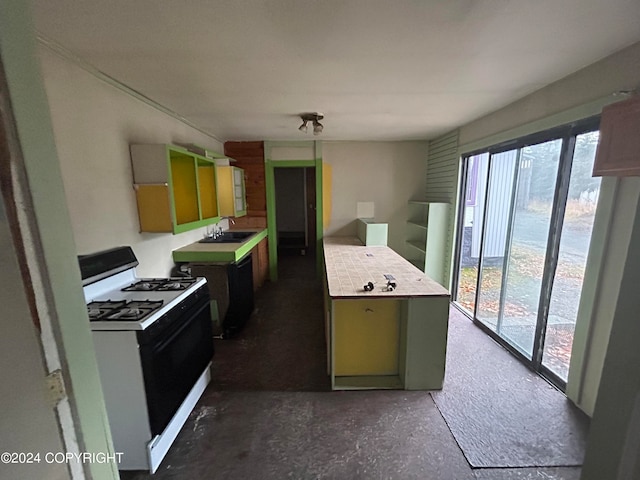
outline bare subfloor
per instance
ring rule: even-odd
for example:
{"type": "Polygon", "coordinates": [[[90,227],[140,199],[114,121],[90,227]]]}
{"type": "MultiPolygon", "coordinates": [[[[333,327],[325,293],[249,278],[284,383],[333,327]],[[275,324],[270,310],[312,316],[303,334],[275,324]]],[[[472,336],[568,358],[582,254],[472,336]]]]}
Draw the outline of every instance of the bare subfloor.
{"type": "MultiPolygon", "coordinates": [[[[580,468],[472,469],[463,454],[428,392],[388,391],[330,392],[326,368],[322,289],[314,270],[315,260],[311,257],[284,255],[281,259],[280,281],[269,283],[258,292],[255,312],[243,332],[235,339],[217,341],[213,366],[213,380],[190,416],[170,451],[155,475],[142,472],[120,472],[125,480],[304,479],[374,479],[467,480],[545,479],[578,480],[580,468]]],[[[486,379],[484,386],[491,389],[491,379],[486,379]]]]}

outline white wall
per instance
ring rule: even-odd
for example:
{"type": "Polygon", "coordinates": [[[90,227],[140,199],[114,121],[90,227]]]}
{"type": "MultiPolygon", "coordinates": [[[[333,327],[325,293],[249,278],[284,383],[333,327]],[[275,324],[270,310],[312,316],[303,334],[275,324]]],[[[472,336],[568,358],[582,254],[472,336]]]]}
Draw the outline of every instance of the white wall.
{"type": "MultiPolygon", "coordinates": [[[[585,276],[585,284],[594,285],[593,294],[581,302],[567,391],[568,396],[589,415],[593,413],[620,285],[631,230],[628,218],[633,216],[640,191],[640,181],[636,178],[626,178],[618,182],[605,178],[614,190],[612,195],[601,195],[598,216],[607,214],[607,218],[597,218],[585,276]]],[[[506,107],[460,128],[460,152],[463,153],[576,120],[599,114],[603,105],[625,98],[614,94],[619,91],[640,88],[640,42],[629,47],[548,86],[506,107]]]]}
{"type": "Polygon", "coordinates": [[[40,46],[39,51],[68,205],[78,255],[122,245],[131,245],[140,263],[137,271],[140,276],[167,276],[173,263],[171,259],[172,250],[193,242],[202,236],[202,231],[198,230],[177,235],[167,234],[140,234],[130,160],[129,145],[133,143],[194,143],[223,153],[223,145],[216,140],[105,82],[44,46],[40,46]]]}
{"type": "Polygon", "coordinates": [[[640,42],[633,45],[580,70],[503,108],[461,127],[458,144],[463,145],[503,132],[507,132],[516,127],[540,120],[546,121],[550,116],[571,110],[593,102],[597,102],[604,97],[610,98],[618,91],[640,89],[640,42]]]}
{"type": "Polygon", "coordinates": [[[408,199],[424,197],[426,178],[426,162],[428,150],[428,142],[410,141],[412,142],[323,142],[322,156],[323,162],[331,165],[332,171],[331,201],[332,207],[330,223],[325,226],[325,236],[356,236],[356,208],[358,202],[375,202],[375,221],[389,223],[388,245],[402,255],[405,251],[405,234],[408,199]]]}

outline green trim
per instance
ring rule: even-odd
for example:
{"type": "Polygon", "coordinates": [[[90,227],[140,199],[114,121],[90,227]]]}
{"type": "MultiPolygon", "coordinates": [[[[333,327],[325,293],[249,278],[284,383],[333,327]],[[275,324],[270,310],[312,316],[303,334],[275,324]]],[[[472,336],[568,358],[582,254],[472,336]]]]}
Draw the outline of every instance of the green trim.
{"type": "Polygon", "coordinates": [[[323,200],[322,157],[317,157],[313,160],[273,160],[269,158],[272,147],[314,147],[314,156],[321,152],[322,148],[319,141],[297,142],[265,142],[265,176],[267,219],[267,227],[269,238],[269,268],[271,281],[277,281],[278,277],[277,233],[276,212],[275,181],[275,168],[289,168],[300,167],[315,168],[316,174],[316,256],[318,264],[318,274],[322,273],[321,262],[321,241],[323,237],[323,211],[322,204],[323,200]]]}
{"type": "Polygon", "coordinates": [[[271,281],[277,281],[278,277],[277,260],[277,251],[278,245],[276,219],[275,181],[274,166],[272,162],[267,160],[265,166],[266,207],[267,209],[267,226],[269,238],[269,273],[271,281]]]}
{"type": "Polygon", "coordinates": [[[316,160],[275,160],[267,159],[267,163],[271,163],[275,167],[316,167],[316,160]]]}
{"type": "Polygon", "coordinates": [[[238,248],[232,251],[182,251],[176,250],[172,252],[172,257],[175,262],[237,262],[247,255],[262,240],[267,237],[268,233],[266,229],[257,233],[241,244],[237,244],[238,248]]]}
{"type": "Polygon", "coordinates": [[[205,227],[209,225],[218,223],[221,219],[219,212],[219,200],[218,177],[217,167],[214,160],[190,151],[182,147],[169,144],[165,145],[167,176],[168,176],[169,192],[172,219],[172,230],[173,234],[183,233],[198,228],[205,227]],[[176,211],[175,198],[173,194],[173,175],[171,165],[171,153],[173,152],[192,157],[195,175],[198,213],[199,220],[181,224],[177,224],[177,215],[176,211]],[[214,180],[216,199],[216,204],[218,211],[216,217],[206,218],[202,218],[202,209],[198,165],[199,167],[201,161],[207,164],[213,165],[214,171],[214,180]]]}
{"type": "MultiPolygon", "coordinates": [[[[199,220],[204,220],[203,215],[201,196],[202,192],[200,190],[200,180],[199,175],[200,177],[199,166],[199,159],[195,158],[193,159],[194,165],[195,177],[196,195],[198,214],[199,220]]],[[[216,198],[217,196],[217,188],[215,174],[215,163],[211,162],[208,163],[213,163],[214,173],[214,183],[216,190],[216,198]]]]}

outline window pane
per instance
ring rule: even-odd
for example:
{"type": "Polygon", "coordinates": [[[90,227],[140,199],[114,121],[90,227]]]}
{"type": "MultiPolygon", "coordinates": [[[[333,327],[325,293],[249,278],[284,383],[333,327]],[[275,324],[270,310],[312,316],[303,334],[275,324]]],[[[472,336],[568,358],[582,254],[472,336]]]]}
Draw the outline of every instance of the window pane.
{"type": "Polygon", "coordinates": [[[482,223],[484,208],[489,155],[485,153],[467,158],[467,171],[464,215],[459,264],[458,286],[456,294],[456,302],[470,313],[474,313],[475,305],[480,245],[480,238],[482,231],[482,223]]]}
{"type": "Polygon", "coordinates": [[[522,148],[518,175],[518,180],[513,223],[513,230],[510,247],[505,285],[503,314],[499,334],[529,358],[532,357],[540,296],[557,174],[562,143],[560,139],[522,148]]]}
{"type": "Polygon", "coordinates": [[[599,133],[598,131],[577,135],[569,186],[569,192],[561,235],[558,264],[554,280],[549,311],[542,363],[566,382],[567,378],[575,325],[582,286],[600,186],[600,177],[591,177],[599,133]]]}
{"type": "Polygon", "coordinates": [[[503,278],[504,257],[507,250],[507,237],[508,223],[512,193],[514,186],[515,169],[518,158],[518,149],[491,155],[486,220],[486,226],[483,237],[482,266],[480,288],[478,300],[477,318],[489,328],[494,331],[499,330],[501,293],[503,278]]]}

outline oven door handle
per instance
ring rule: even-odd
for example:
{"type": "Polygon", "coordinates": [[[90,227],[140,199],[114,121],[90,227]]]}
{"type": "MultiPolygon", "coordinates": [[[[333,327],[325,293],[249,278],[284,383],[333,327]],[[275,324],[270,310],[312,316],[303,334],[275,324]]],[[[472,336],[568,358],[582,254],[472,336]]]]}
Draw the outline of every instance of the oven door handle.
{"type": "Polygon", "coordinates": [[[163,339],[163,341],[153,346],[153,350],[156,351],[162,350],[166,345],[170,343],[196,320],[203,309],[208,308],[209,304],[208,302],[196,308],[190,310],[184,315],[189,317],[177,327],[178,328],[171,333],[169,337],[163,339]]]}

